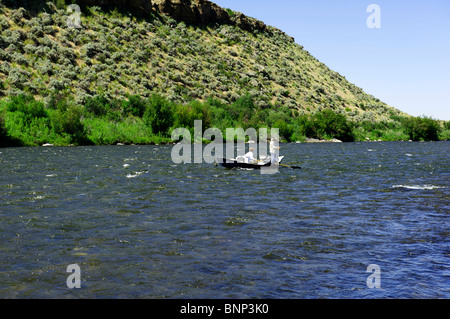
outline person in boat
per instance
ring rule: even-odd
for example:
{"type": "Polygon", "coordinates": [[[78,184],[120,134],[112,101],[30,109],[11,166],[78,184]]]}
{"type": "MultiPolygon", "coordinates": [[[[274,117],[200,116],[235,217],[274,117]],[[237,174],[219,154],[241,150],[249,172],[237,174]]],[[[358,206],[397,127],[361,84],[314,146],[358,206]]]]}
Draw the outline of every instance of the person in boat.
{"type": "Polygon", "coordinates": [[[254,158],[254,148],[250,148],[249,152],[244,155],[244,162],[247,163],[254,163],[258,161],[254,158]]]}
{"type": "Polygon", "coordinates": [[[278,141],[277,137],[273,136],[271,139],[269,147],[269,149],[271,156],[271,163],[279,164],[279,152],[280,148],[278,145],[278,141]]]}

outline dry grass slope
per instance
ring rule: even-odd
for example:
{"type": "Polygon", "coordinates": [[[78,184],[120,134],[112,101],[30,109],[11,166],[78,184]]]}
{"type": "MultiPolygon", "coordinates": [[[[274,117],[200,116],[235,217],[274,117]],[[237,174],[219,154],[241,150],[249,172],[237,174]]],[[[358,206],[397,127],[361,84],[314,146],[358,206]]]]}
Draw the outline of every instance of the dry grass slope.
{"type": "Polygon", "coordinates": [[[389,106],[363,91],[313,57],[290,37],[277,29],[257,22],[231,10],[226,11],[230,18],[245,17],[249,27],[231,23],[223,24],[192,25],[165,15],[149,15],[144,19],[115,10],[107,11],[95,6],[84,8],[81,17],[82,29],[67,28],[67,12],[50,3],[48,11],[32,12],[22,8],[0,7],[0,93],[5,97],[22,93],[30,94],[47,102],[53,92],[74,97],[75,101],[80,104],[89,96],[102,95],[113,98],[121,98],[128,94],[136,94],[146,97],[158,92],[170,100],[180,103],[195,99],[203,101],[212,96],[226,103],[232,103],[245,94],[250,94],[258,107],[290,108],[295,115],[307,114],[326,109],[332,109],[353,121],[389,121],[393,115],[403,115],[400,111],[389,106]]]}

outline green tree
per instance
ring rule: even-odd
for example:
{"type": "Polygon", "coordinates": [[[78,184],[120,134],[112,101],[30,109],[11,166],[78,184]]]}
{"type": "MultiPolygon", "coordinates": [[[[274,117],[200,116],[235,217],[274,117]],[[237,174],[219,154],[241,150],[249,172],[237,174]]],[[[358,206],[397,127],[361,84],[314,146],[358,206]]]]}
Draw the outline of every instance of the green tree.
{"type": "Polygon", "coordinates": [[[209,113],[211,117],[211,126],[218,128],[223,131],[230,127],[234,127],[232,124],[234,121],[227,110],[227,108],[220,100],[213,98],[208,98],[207,102],[206,102],[209,113]]]}
{"type": "Polygon", "coordinates": [[[7,112],[18,113],[23,120],[25,125],[30,125],[34,118],[45,118],[48,116],[47,112],[43,103],[35,100],[33,96],[25,95],[20,95],[16,96],[12,96],[7,104],[7,112]]]}
{"type": "Polygon", "coordinates": [[[191,101],[190,103],[184,104],[176,105],[174,113],[174,123],[175,127],[191,128],[194,127],[194,120],[202,120],[202,126],[204,130],[211,127],[212,121],[212,115],[208,103],[203,103],[199,101],[191,101]]]}
{"type": "Polygon", "coordinates": [[[240,125],[244,125],[242,124],[248,123],[254,113],[255,105],[254,101],[251,95],[247,94],[238,99],[228,107],[227,111],[230,117],[236,121],[240,125]]]}
{"type": "Polygon", "coordinates": [[[173,110],[174,106],[171,102],[159,95],[155,94],[149,98],[146,110],[143,117],[146,124],[151,127],[154,134],[159,134],[162,136],[168,136],[168,132],[169,128],[173,125],[174,119],[173,110]]]}
{"type": "Polygon", "coordinates": [[[96,116],[105,116],[112,108],[111,103],[105,96],[101,95],[96,95],[98,96],[90,97],[86,98],[84,105],[87,112],[91,113],[96,116]]]}
{"type": "Polygon", "coordinates": [[[325,138],[335,138],[343,141],[344,142],[349,142],[354,141],[353,125],[347,119],[344,115],[336,113],[331,110],[327,109],[310,116],[304,115],[299,117],[296,124],[301,130],[299,133],[307,137],[324,139],[325,138]]]}
{"type": "Polygon", "coordinates": [[[122,103],[123,113],[126,115],[130,114],[137,117],[141,117],[144,115],[146,108],[146,101],[143,99],[138,95],[130,95],[127,100],[122,103]]]}
{"type": "Polygon", "coordinates": [[[447,121],[443,122],[443,127],[440,132],[439,137],[440,140],[450,140],[450,121],[447,121]]]}
{"type": "Polygon", "coordinates": [[[5,127],[4,118],[4,112],[0,110],[0,147],[8,146],[10,144],[10,140],[8,136],[7,131],[5,127]]]}
{"type": "Polygon", "coordinates": [[[435,141],[439,140],[439,135],[441,128],[439,122],[429,117],[423,116],[421,117],[412,117],[404,119],[404,125],[406,134],[409,135],[410,139],[414,141],[418,141],[422,140],[429,141],[435,141]]]}
{"type": "Polygon", "coordinates": [[[323,131],[324,135],[327,135],[331,137],[336,138],[345,142],[349,142],[354,141],[353,128],[352,124],[350,123],[344,115],[333,112],[332,110],[327,109],[316,115],[316,121],[323,131]]]}
{"type": "Polygon", "coordinates": [[[79,106],[73,105],[69,105],[66,110],[59,109],[52,112],[51,115],[51,121],[53,129],[57,134],[70,136],[71,143],[82,144],[90,144],[86,136],[86,132],[83,124],[81,120],[83,113],[83,109],[79,106]]]}
{"type": "Polygon", "coordinates": [[[281,120],[277,120],[273,126],[274,128],[278,128],[280,137],[284,137],[287,141],[291,141],[291,138],[293,134],[293,130],[291,125],[280,119],[281,120]]]}

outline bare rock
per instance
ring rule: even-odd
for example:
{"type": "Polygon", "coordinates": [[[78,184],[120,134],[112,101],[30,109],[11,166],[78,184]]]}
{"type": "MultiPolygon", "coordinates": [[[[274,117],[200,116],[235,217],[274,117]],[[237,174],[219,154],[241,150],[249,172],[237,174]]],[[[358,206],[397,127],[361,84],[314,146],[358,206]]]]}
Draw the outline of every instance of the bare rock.
{"type": "Polygon", "coordinates": [[[227,11],[215,4],[207,0],[151,0],[152,6],[154,11],[169,16],[178,21],[183,21],[188,24],[230,23],[231,21],[230,17],[227,11]]]}
{"type": "Polygon", "coordinates": [[[306,143],[342,143],[342,141],[338,139],[333,138],[333,139],[328,140],[320,139],[310,138],[306,138],[306,143]]]}
{"type": "Polygon", "coordinates": [[[220,24],[226,24],[235,25],[246,31],[257,31],[273,33],[273,32],[284,33],[276,28],[266,26],[262,21],[246,16],[240,12],[236,12],[230,15],[227,10],[208,0],[78,0],[77,3],[83,6],[97,6],[108,9],[116,8],[130,12],[138,16],[145,16],[151,13],[156,13],[168,16],[178,21],[182,21],[188,24],[195,25],[220,24]]]}

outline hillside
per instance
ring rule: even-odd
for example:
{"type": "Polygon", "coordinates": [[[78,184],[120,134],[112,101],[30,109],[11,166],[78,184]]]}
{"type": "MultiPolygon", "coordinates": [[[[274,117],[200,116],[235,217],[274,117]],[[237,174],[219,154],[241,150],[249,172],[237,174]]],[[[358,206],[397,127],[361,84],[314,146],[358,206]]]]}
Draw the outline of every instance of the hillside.
{"type": "Polygon", "coordinates": [[[89,100],[99,97],[109,100],[124,100],[135,95],[147,99],[157,93],[173,103],[185,104],[194,100],[202,103],[212,98],[225,108],[244,97],[250,97],[257,111],[283,112],[294,117],[326,110],[332,110],[353,122],[390,122],[405,114],[368,94],[313,57],[290,36],[273,27],[229,9],[224,9],[206,0],[133,0],[125,1],[87,0],[77,1],[81,6],[81,28],[68,28],[65,0],[48,1],[16,1],[4,0],[0,10],[0,94],[3,99],[22,94],[30,95],[47,105],[52,103],[56,96],[69,99],[76,105],[84,106],[89,100]]]}

